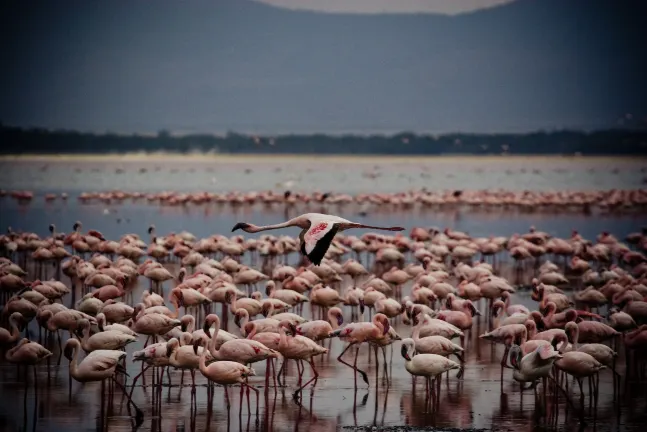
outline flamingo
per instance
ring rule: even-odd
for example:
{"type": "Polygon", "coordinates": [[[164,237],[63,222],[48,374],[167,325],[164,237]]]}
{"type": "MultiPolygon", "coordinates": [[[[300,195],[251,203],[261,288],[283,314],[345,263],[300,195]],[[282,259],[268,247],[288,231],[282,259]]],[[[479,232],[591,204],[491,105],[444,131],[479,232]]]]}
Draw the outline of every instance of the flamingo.
{"type": "Polygon", "coordinates": [[[13,312],[9,318],[9,323],[11,328],[11,332],[4,328],[0,328],[0,345],[8,345],[12,344],[18,340],[20,336],[20,331],[18,327],[18,322],[22,319],[22,315],[18,312],[13,312]]]}
{"type": "Polygon", "coordinates": [[[70,361],[69,366],[69,375],[77,381],[82,383],[100,381],[103,383],[106,379],[112,379],[115,384],[122,390],[135,410],[136,427],[138,427],[143,423],[144,415],[142,411],[137,407],[130,397],[121,383],[114,378],[117,372],[128,375],[119,362],[121,359],[126,357],[126,353],[122,351],[112,350],[97,350],[92,352],[85,357],[81,363],[78,363],[78,353],[81,346],[80,342],[75,339],[69,339],[65,346],[65,356],[70,361]]]}
{"type": "MultiPolygon", "coordinates": [[[[208,380],[224,386],[225,390],[225,398],[228,410],[230,407],[230,403],[227,389],[229,385],[238,383],[242,387],[246,387],[256,392],[257,398],[257,410],[256,414],[258,418],[259,394],[259,390],[254,387],[247,384],[245,379],[249,376],[255,376],[255,370],[237,362],[220,360],[222,361],[212,362],[208,367],[206,364],[208,350],[206,339],[198,342],[202,344],[202,351],[199,358],[199,370],[208,380]]],[[[197,354],[197,343],[194,348],[197,354]]],[[[241,406],[242,404],[242,388],[241,390],[241,406]]]]}
{"type": "Polygon", "coordinates": [[[337,360],[343,364],[354,369],[355,373],[355,388],[357,385],[357,373],[360,373],[364,381],[369,384],[368,378],[366,374],[363,370],[357,368],[357,362],[359,350],[359,346],[356,347],[355,360],[352,366],[344,361],[342,358],[345,353],[351,346],[356,345],[383,337],[389,332],[390,326],[387,315],[378,313],[373,316],[372,322],[349,323],[345,326],[330,333],[330,337],[338,337],[350,343],[347,346],[338,357],[337,360]]]}
{"type": "Polygon", "coordinates": [[[209,322],[205,321],[203,330],[211,339],[211,343],[209,343],[208,348],[214,359],[219,360],[237,361],[242,364],[247,364],[278,357],[278,353],[259,342],[248,339],[233,339],[222,343],[220,347],[216,349],[216,342],[220,328],[220,318],[216,315],[211,313],[209,322]],[[211,321],[215,327],[214,334],[211,336],[210,323],[211,321]]]}
{"type": "Polygon", "coordinates": [[[127,344],[135,342],[137,339],[135,336],[129,335],[118,330],[113,330],[101,331],[90,336],[90,322],[83,318],[79,323],[77,330],[77,334],[81,339],[81,345],[86,352],[92,352],[96,350],[118,350],[124,348],[127,344]]]}
{"type": "Polygon", "coordinates": [[[403,227],[385,227],[371,226],[349,221],[338,216],[315,213],[307,213],[279,224],[264,226],[257,226],[252,224],[239,222],[233,227],[232,232],[241,229],[246,232],[251,233],[257,233],[262,231],[278,229],[295,226],[301,228],[302,230],[299,236],[300,240],[300,251],[304,255],[315,265],[319,266],[323,258],[331,244],[333,239],[337,233],[353,228],[361,228],[391,231],[404,231],[403,227]]]}
{"type": "Polygon", "coordinates": [[[459,364],[443,356],[435,354],[418,354],[412,357],[408,354],[415,349],[415,343],[413,339],[407,338],[402,341],[401,354],[405,361],[405,368],[412,376],[422,376],[426,378],[427,384],[427,388],[433,388],[431,381],[433,378],[438,391],[435,398],[438,402],[438,394],[440,390],[440,381],[438,378],[445,372],[455,369],[459,369],[459,375],[462,375],[462,366],[459,364]]]}
{"type": "Polygon", "coordinates": [[[343,315],[341,310],[337,307],[333,307],[328,310],[327,317],[328,315],[328,321],[320,320],[309,321],[296,326],[296,334],[304,336],[316,341],[328,338],[331,333],[343,324],[343,315]]]}
{"type": "MultiPolygon", "coordinates": [[[[313,381],[315,386],[319,375],[315,367],[313,359],[314,356],[327,353],[328,349],[321,346],[309,338],[295,334],[297,330],[289,321],[281,321],[279,329],[280,333],[279,351],[284,358],[284,361],[278,375],[280,375],[285,366],[285,362],[289,359],[294,359],[301,363],[304,359],[309,362],[314,376],[308,381],[297,389],[293,394],[293,398],[297,401],[300,391],[313,381]],[[286,334],[285,328],[290,328],[294,336],[288,338],[286,334]]],[[[302,364],[301,373],[302,375],[303,365],[302,364]]],[[[299,381],[301,381],[301,375],[299,381]]]]}

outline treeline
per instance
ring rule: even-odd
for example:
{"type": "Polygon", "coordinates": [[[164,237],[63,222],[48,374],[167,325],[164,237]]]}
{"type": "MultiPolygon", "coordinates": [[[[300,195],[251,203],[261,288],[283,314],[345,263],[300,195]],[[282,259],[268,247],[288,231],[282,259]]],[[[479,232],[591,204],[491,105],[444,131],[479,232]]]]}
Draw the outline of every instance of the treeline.
{"type": "Polygon", "coordinates": [[[466,154],[487,155],[510,154],[539,154],[640,155],[647,154],[647,130],[613,129],[588,133],[576,131],[541,132],[522,134],[451,134],[437,135],[406,133],[391,135],[344,135],[338,136],[322,134],[299,135],[260,136],[230,133],[224,136],[201,134],[174,136],[166,131],[161,131],[156,135],[128,135],[83,133],[64,130],[26,129],[14,127],[0,126],[0,154],[58,154],[153,152],[170,152],[177,153],[210,152],[230,154],[355,154],[412,155],[466,154]]]}

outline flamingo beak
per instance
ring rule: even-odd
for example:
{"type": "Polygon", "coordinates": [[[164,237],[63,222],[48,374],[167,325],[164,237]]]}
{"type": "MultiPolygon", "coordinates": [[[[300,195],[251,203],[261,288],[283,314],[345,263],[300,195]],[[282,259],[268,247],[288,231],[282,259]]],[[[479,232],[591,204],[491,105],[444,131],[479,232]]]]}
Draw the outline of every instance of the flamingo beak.
{"type": "Polygon", "coordinates": [[[64,354],[67,359],[71,361],[72,359],[72,348],[68,346],[66,346],[64,350],[64,354]]]}
{"type": "Polygon", "coordinates": [[[360,309],[360,313],[363,314],[364,314],[365,308],[365,304],[363,299],[360,299],[359,301],[360,309]]]}
{"type": "Polygon", "coordinates": [[[166,357],[170,357],[172,354],[172,348],[171,346],[167,346],[166,355],[166,357]]]}
{"type": "Polygon", "coordinates": [[[212,337],[210,331],[210,326],[208,322],[209,321],[205,321],[204,325],[203,326],[203,330],[206,335],[210,338],[212,337]]]}
{"type": "Polygon", "coordinates": [[[408,356],[407,348],[404,344],[401,348],[401,354],[404,359],[408,361],[411,361],[411,359],[409,355],[408,356]]]}
{"type": "Polygon", "coordinates": [[[383,335],[385,335],[389,332],[390,328],[390,323],[385,318],[384,323],[384,328],[383,335]]]}
{"type": "Polygon", "coordinates": [[[237,313],[234,318],[234,323],[235,321],[236,326],[240,328],[240,317],[237,313]]]}
{"type": "Polygon", "coordinates": [[[195,355],[198,355],[198,348],[200,344],[200,340],[199,339],[195,341],[193,345],[193,350],[195,355]]]}
{"type": "Polygon", "coordinates": [[[186,332],[187,328],[187,324],[183,322],[182,321],[181,328],[181,332],[186,332]]]}
{"type": "Polygon", "coordinates": [[[239,229],[243,229],[241,230],[246,231],[250,226],[250,224],[244,223],[238,223],[232,228],[232,232],[234,232],[238,230],[239,229]]]}
{"type": "Polygon", "coordinates": [[[343,323],[343,316],[340,314],[337,315],[337,320],[338,326],[341,326],[343,323]]]}

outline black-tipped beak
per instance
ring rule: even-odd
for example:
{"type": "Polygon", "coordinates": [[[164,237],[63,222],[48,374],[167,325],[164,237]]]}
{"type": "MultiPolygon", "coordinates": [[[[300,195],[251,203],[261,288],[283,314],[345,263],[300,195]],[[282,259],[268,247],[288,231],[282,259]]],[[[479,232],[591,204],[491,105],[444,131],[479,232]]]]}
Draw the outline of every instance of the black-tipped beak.
{"type": "Polygon", "coordinates": [[[250,225],[246,223],[242,223],[238,222],[232,229],[232,232],[234,232],[239,229],[245,230],[250,227],[250,225]]]}
{"type": "Polygon", "coordinates": [[[200,344],[200,340],[196,340],[193,345],[193,350],[195,355],[199,354],[198,353],[198,348],[200,344]]]}
{"type": "Polygon", "coordinates": [[[239,315],[235,315],[234,322],[236,326],[240,328],[240,319],[239,315]]]}
{"type": "Polygon", "coordinates": [[[72,355],[72,348],[68,346],[66,346],[64,350],[64,355],[67,359],[71,361],[72,355]]]}
{"type": "Polygon", "coordinates": [[[365,304],[363,299],[361,299],[359,300],[360,310],[360,314],[364,314],[365,308],[365,304]]]}
{"type": "Polygon", "coordinates": [[[336,316],[337,320],[338,326],[341,326],[343,323],[343,316],[340,314],[336,316]]]}
{"type": "Polygon", "coordinates": [[[186,323],[182,323],[181,326],[181,332],[184,332],[182,333],[186,332],[187,328],[187,324],[186,323]]]}
{"type": "Polygon", "coordinates": [[[408,356],[407,348],[404,344],[401,348],[401,354],[404,359],[408,361],[411,361],[411,359],[409,355],[408,356]]]}
{"type": "Polygon", "coordinates": [[[210,331],[210,326],[208,322],[206,320],[203,326],[203,330],[206,335],[210,338],[212,337],[210,331]]]}
{"type": "Polygon", "coordinates": [[[384,324],[384,328],[383,335],[385,335],[389,332],[390,328],[390,324],[387,319],[386,321],[385,319],[384,324]]]}
{"type": "Polygon", "coordinates": [[[297,335],[297,330],[296,326],[292,323],[290,323],[289,326],[290,332],[291,330],[292,335],[297,335]]]}

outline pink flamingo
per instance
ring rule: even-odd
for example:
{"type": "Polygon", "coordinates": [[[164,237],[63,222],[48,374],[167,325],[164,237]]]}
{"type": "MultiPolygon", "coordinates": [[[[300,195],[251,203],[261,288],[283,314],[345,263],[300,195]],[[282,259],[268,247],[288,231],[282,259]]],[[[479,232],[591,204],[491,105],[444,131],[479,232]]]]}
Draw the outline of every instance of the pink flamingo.
{"type": "Polygon", "coordinates": [[[382,338],[389,332],[390,326],[387,316],[383,314],[377,313],[370,322],[350,323],[340,329],[333,331],[329,337],[338,337],[349,343],[338,357],[337,360],[343,364],[354,369],[355,373],[355,388],[357,385],[357,373],[360,373],[364,381],[369,384],[368,378],[366,374],[363,370],[357,368],[357,362],[359,350],[359,344],[382,338]],[[341,358],[349,348],[357,344],[354,364],[352,366],[341,358]]]}
{"type": "Polygon", "coordinates": [[[297,400],[300,393],[307,385],[314,381],[315,386],[319,375],[314,364],[313,357],[319,355],[327,353],[328,349],[321,346],[312,340],[306,337],[298,335],[287,337],[285,329],[289,328],[294,335],[296,333],[296,329],[293,324],[287,321],[281,321],[280,328],[280,336],[279,351],[284,358],[284,361],[278,375],[280,378],[281,372],[285,366],[285,362],[290,359],[297,360],[298,364],[301,364],[299,383],[301,382],[301,378],[304,368],[302,363],[304,359],[309,362],[313,372],[312,378],[296,390],[293,395],[293,399],[297,400]]]}
{"type": "Polygon", "coordinates": [[[320,265],[325,254],[331,244],[333,239],[337,233],[353,228],[362,228],[392,231],[404,231],[403,227],[385,227],[371,226],[353,222],[336,216],[316,213],[308,213],[278,224],[265,226],[258,226],[247,223],[238,223],[233,227],[232,232],[241,229],[246,232],[251,233],[255,233],[268,230],[272,230],[295,226],[303,229],[299,236],[301,241],[300,250],[313,264],[320,265]]]}

